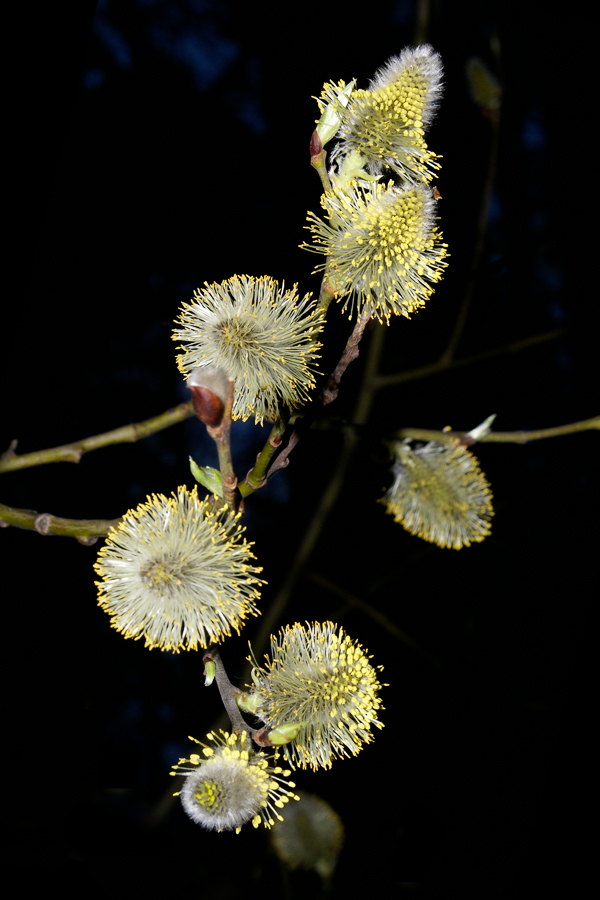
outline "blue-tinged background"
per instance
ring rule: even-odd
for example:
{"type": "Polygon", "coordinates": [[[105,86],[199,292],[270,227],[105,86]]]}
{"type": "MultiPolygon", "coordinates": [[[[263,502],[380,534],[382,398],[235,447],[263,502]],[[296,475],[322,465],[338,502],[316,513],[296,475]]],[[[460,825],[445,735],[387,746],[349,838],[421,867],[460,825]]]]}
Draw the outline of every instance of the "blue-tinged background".
{"type": "MultiPolygon", "coordinates": [[[[425,310],[390,327],[381,368],[387,374],[433,362],[443,353],[471,278],[474,294],[456,356],[461,360],[553,331],[554,337],[378,392],[354,470],[280,622],[334,619],[385,665],[385,728],[356,759],[337,762],[331,772],[298,774],[297,786],[325,797],[344,819],[347,841],[332,888],[401,896],[502,898],[542,896],[541,886],[578,868],[567,852],[570,833],[580,825],[576,797],[587,785],[576,764],[580,660],[596,554],[597,435],[586,433],[526,445],[480,445],[476,452],[494,491],[496,511],[491,538],[456,554],[409,537],[375,502],[390,480],[375,448],[378,436],[401,426],[472,428],[494,411],[498,430],[534,429],[584,419],[598,412],[592,283],[579,290],[578,277],[590,260],[585,213],[576,210],[578,145],[573,146],[559,21],[538,14],[538,4],[441,3],[432,4],[425,37],[444,57],[446,89],[428,144],[442,155],[440,224],[451,252],[447,274],[425,310]],[[492,126],[470,99],[464,66],[477,55],[500,77],[504,90],[496,173],[482,255],[472,272],[482,194],[492,145],[492,126]],[[436,666],[343,600],[345,590],[381,611],[441,662],[436,666]]],[[[315,100],[325,80],[356,77],[363,87],[379,66],[415,39],[417,3],[394,0],[360,8],[202,0],[108,0],[67,11],[45,5],[18,22],[9,141],[16,154],[7,176],[17,198],[6,217],[12,240],[6,264],[15,281],[3,307],[2,446],[17,438],[19,452],[54,446],[150,417],[188,397],[174,363],[173,319],[194,288],[238,274],[268,275],[317,293],[313,257],[300,249],[307,209],[319,210],[319,182],[308,163],[308,143],[317,113],[315,100]]],[[[6,528],[0,534],[3,559],[4,650],[7,660],[6,770],[15,789],[4,809],[11,828],[11,857],[19,865],[76,878],[92,867],[103,890],[139,888],[227,897],[263,890],[294,898],[322,891],[316,874],[284,877],[263,833],[246,828],[239,837],[204,833],[170,799],[169,767],[188,751],[187,734],[202,737],[220,714],[216,690],[204,689],[199,655],[153,653],[115,633],[97,604],[92,565],[98,548],[6,528]]],[[[78,466],[58,464],[3,476],[2,502],[68,517],[116,518],[154,492],[168,493],[191,480],[187,459],[210,462],[212,449],[200,425],[190,421],[136,444],[90,453],[78,466]]],[[[321,492],[335,469],[343,438],[334,430],[311,433],[298,447],[287,470],[247,504],[248,529],[268,581],[265,609],[281,586],[321,492]]],[[[244,474],[262,440],[248,423],[235,428],[236,466],[244,474]]],[[[255,622],[222,650],[232,681],[241,674],[255,622]]],[[[360,358],[347,373],[332,415],[349,418],[362,370],[360,358]]],[[[333,310],[323,368],[334,365],[348,333],[346,320],[333,310]]]]}

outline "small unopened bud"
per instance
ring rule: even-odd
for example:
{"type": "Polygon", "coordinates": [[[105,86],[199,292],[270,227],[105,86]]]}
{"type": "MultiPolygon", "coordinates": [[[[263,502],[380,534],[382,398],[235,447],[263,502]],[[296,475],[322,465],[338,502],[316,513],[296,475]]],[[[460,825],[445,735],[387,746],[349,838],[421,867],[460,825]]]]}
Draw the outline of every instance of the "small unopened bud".
{"type": "Polygon", "coordinates": [[[466,63],[466,74],[472,99],[477,104],[484,115],[490,119],[497,117],[501,107],[502,97],[502,87],[499,81],[483,60],[477,57],[471,57],[466,63]]]}
{"type": "Polygon", "coordinates": [[[240,710],[250,713],[255,713],[261,700],[260,695],[254,692],[243,692],[235,695],[235,700],[237,705],[240,710]]]}
{"type": "Polygon", "coordinates": [[[323,146],[335,136],[338,131],[342,121],[343,110],[348,104],[351,95],[354,89],[356,83],[353,79],[347,86],[342,83],[338,86],[330,85],[334,97],[331,102],[324,107],[320,118],[317,123],[317,131],[320,139],[323,146]]]}
{"type": "Polygon", "coordinates": [[[205,686],[210,686],[213,682],[215,677],[216,671],[216,666],[213,660],[207,660],[205,664],[204,672],[205,678],[205,686]]]}
{"type": "Polygon", "coordinates": [[[469,439],[468,443],[473,443],[489,434],[497,414],[493,414],[488,417],[478,426],[466,434],[462,442],[467,443],[465,439],[469,439]]]}
{"type": "Polygon", "coordinates": [[[321,140],[317,130],[315,129],[311,135],[310,146],[310,154],[312,159],[318,156],[321,152],[323,148],[321,140]]]}
{"type": "Polygon", "coordinates": [[[289,723],[278,727],[272,730],[267,734],[271,745],[276,746],[281,746],[288,743],[296,738],[299,733],[305,726],[308,722],[293,723],[289,723]]]}
{"type": "Polygon", "coordinates": [[[195,414],[203,423],[210,427],[215,427],[219,425],[223,417],[227,388],[227,375],[223,370],[217,367],[196,367],[191,373],[186,383],[192,394],[192,400],[195,414]]]}
{"type": "Polygon", "coordinates": [[[223,483],[221,474],[219,470],[212,467],[201,467],[197,465],[193,459],[189,456],[190,469],[193,476],[197,481],[211,493],[219,497],[223,497],[223,483]]]}

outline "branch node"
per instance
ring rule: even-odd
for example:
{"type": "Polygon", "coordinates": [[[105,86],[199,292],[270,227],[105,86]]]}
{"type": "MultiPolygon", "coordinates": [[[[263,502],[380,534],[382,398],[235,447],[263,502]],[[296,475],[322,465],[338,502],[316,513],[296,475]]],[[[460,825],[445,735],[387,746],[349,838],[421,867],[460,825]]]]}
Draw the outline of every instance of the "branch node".
{"type": "Polygon", "coordinates": [[[50,514],[46,513],[40,513],[35,517],[33,525],[35,531],[43,535],[48,535],[50,530],[51,520],[52,518],[50,514]]]}

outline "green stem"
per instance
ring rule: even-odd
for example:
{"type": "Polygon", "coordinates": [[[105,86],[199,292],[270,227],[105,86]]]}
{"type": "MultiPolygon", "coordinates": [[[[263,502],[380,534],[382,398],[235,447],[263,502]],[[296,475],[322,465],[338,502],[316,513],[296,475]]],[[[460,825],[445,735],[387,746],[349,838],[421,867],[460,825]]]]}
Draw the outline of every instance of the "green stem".
{"type": "Polygon", "coordinates": [[[327,155],[325,150],[322,147],[318,152],[311,155],[311,164],[317,172],[320,178],[324,191],[328,192],[332,192],[332,186],[328,174],[326,164],[327,155]]]}
{"type": "Polygon", "coordinates": [[[328,277],[328,273],[326,272],[323,278],[317,305],[317,310],[324,318],[329,306],[336,295],[336,291],[331,279],[328,277]]]}
{"type": "MultiPolygon", "coordinates": [[[[592,430],[600,430],[600,416],[596,416],[589,419],[554,427],[529,431],[501,432],[491,432],[479,439],[477,443],[513,443],[524,444],[531,441],[555,437],[578,432],[592,430]]],[[[442,431],[414,428],[406,428],[396,431],[394,437],[398,439],[410,438],[420,440],[432,440],[440,442],[449,442],[463,437],[468,433],[442,431]]]]}
{"type": "Polygon", "coordinates": [[[0,504],[0,527],[12,526],[27,530],[35,531],[41,535],[48,536],[52,535],[74,537],[81,543],[85,545],[92,545],[101,537],[106,535],[110,527],[115,527],[121,519],[107,520],[83,520],[62,518],[48,513],[39,513],[33,510],[19,509],[0,504]]]}
{"type": "Polygon", "coordinates": [[[247,497],[255,491],[264,486],[267,480],[267,471],[274,455],[281,446],[282,440],[287,424],[287,418],[284,416],[280,416],[273,425],[269,437],[262,450],[257,457],[255,465],[248,473],[244,481],[239,484],[239,492],[242,497],[247,497]]]}
{"type": "Polygon", "coordinates": [[[0,458],[0,472],[13,471],[49,463],[62,462],[78,463],[85,453],[110,445],[137,441],[177,423],[185,420],[194,414],[191,403],[183,403],[159,415],[145,421],[120,427],[114,430],[87,438],[68,444],[44,450],[34,451],[27,454],[18,455],[14,452],[17,442],[13,441],[10,447],[0,458]]]}

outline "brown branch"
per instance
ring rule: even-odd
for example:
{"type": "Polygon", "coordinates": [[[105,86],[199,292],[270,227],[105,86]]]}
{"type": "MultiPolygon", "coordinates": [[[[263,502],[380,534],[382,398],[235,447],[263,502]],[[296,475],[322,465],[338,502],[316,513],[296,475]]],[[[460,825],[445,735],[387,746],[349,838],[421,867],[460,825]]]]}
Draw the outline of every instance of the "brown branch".
{"type": "Polygon", "coordinates": [[[243,718],[235,700],[236,694],[243,693],[231,683],[228,677],[222,661],[219,652],[216,648],[210,648],[203,654],[203,662],[205,666],[208,660],[212,660],[215,665],[215,678],[220,695],[224,706],[231,723],[232,730],[237,733],[244,731],[248,733],[251,737],[255,736],[257,730],[248,725],[243,718]]]}
{"type": "Polygon", "coordinates": [[[564,333],[564,329],[557,329],[552,331],[525,338],[500,347],[480,352],[464,358],[447,362],[440,360],[402,372],[385,375],[376,376],[375,389],[380,389],[415,380],[449,370],[466,366],[508,353],[516,352],[537,344],[556,339],[564,333]]]}
{"type": "Polygon", "coordinates": [[[447,365],[452,362],[456,349],[464,330],[469,310],[475,291],[477,275],[483,255],[493,189],[495,180],[499,154],[501,110],[499,107],[490,119],[492,130],[491,140],[486,177],[483,187],[475,241],[467,285],[457,315],[453,331],[446,347],[440,357],[440,363],[447,365]]]}
{"type": "Polygon", "coordinates": [[[432,664],[438,667],[442,665],[441,661],[424,648],[401,628],[388,618],[385,614],[353,594],[315,572],[310,572],[307,576],[314,582],[341,599],[347,604],[362,611],[367,616],[375,621],[389,634],[403,642],[422,655],[432,664]]]}
{"type": "MultiPolygon", "coordinates": [[[[255,655],[258,659],[268,646],[270,636],[276,629],[294,589],[326,526],[329,517],[343,489],[349,467],[358,443],[358,438],[351,433],[344,442],[339,455],[331,469],[331,475],[315,508],[313,516],[297,548],[294,560],[289,568],[284,582],[270,606],[261,617],[257,634],[252,643],[255,655]]],[[[373,330],[368,348],[366,362],[362,376],[361,385],[352,418],[356,424],[363,425],[368,421],[374,394],[373,383],[383,349],[386,326],[381,325],[373,330]]]]}
{"type": "MultiPolygon", "coordinates": [[[[341,379],[349,364],[359,356],[358,346],[371,315],[371,312],[364,308],[347,342],[346,346],[338,364],[330,376],[327,384],[320,395],[323,406],[327,405],[337,397],[341,379]]],[[[256,486],[260,487],[278,470],[286,467],[289,463],[289,457],[300,438],[300,431],[296,428],[292,431],[286,446],[276,457],[268,469],[262,483],[256,486]]],[[[243,484],[239,488],[244,497],[256,488],[247,477],[248,487],[243,484]]],[[[279,445],[281,442],[281,435],[279,435],[279,445]]]]}
{"type": "Polygon", "coordinates": [[[289,456],[301,437],[297,429],[294,429],[289,438],[287,445],[275,459],[268,471],[266,477],[267,480],[278,470],[286,467],[289,463],[289,456]]]}
{"type": "Polygon", "coordinates": [[[369,307],[364,307],[360,316],[347,342],[346,347],[338,364],[333,372],[329,377],[328,382],[321,394],[323,406],[327,405],[337,398],[341,379],[349,364],[359,356],[359,351],[358,346],[371,315],[371,311],[369,307]]]}

